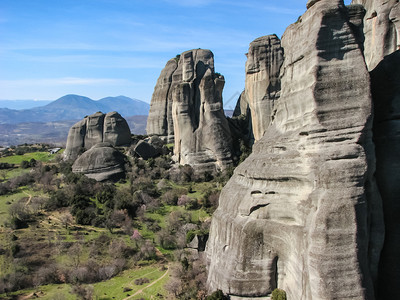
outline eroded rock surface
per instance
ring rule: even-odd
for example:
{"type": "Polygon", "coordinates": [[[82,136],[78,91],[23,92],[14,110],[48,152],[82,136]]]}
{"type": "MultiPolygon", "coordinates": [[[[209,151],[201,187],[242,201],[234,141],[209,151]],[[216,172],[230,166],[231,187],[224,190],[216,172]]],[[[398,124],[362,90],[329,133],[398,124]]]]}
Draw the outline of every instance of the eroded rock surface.
{"type": "Polygon", "coordinates": [[[99,181],[112,180],[116,180],[120,178],[124,175],[125,156],[117,150],[109,143],[105,142],[95,144],[92,148],[82,154],[74,163],[71,170],[75,173],[80,173],[84,174],[88,177],[99,181]]]}
{"type": "Polygon", "coordinates": [[[178,66],[179,57],[169,60],[159,76],[152,96],[149,114],[147,121],[147,125],[146,130],[148,135],[157,135],[163,137],[169,142],[173,142],[173,137],[172,106],[172,96],[171,87],[175,85],[177,81],[181,81],[177,73],[173,76],[178,66]]]}
{"type": "Polygon", "coordinates": [[[155,88],[152,100],[147,130],[148,134],[155,134],[166,137],[168,141],[175,140],[174,157],[177,162],[183,165],[188,164],[192,166],[198,171],[212,171],[218,169],[224,169],[232,163],[231,147],[231,138],[228,123],[223,112],[222,101],[222,92],[225,82],[223,76],[214,72],[214,57],[211,51],[202,49],[197,49],[184,52],[175,59],[170,60],[162,72],[155,88]]]}
{"type": "Polygon", "coordinates": [[[366,13],[363,21],[364,25],[365,43],[364,41],[365,55],[365,59],[369,70],[373,70],[385,56],[390,54],[399,49],[400,43],[400,26],[399,22],[400,16],[400,7],[397,0],[353,0],[351,4],[360,4],[364,6],[366,10],[366,13]]]}
{"type": "Polygon", "coordinates": [[[105,114],[98,112],[86,117],[72,126],[68,135],[66,149],[64,153],[64,160],[75,160],[80,154],[94,146],[96,143],[107,142],[115,146],[128,145],[131,140],[131,135],[129,127],[125,119],[117,112],[112,112],[105,114]]]}
{"type": "Polygon", "coordinates": [[[377,280],[379,256],[383,242],[384,228],[380,196],[373,176],[375,169],[375,155],[372,140],[372,107],[368,72],[363,56],[356,24],[361,22],[362,11],[356,12],[357,6],[350,11],[344,7],[343,0],[310,1],[306,13],[285,31],[281,41],[285,56],[280,72],[282,89],[279,100],[275,102],[273,119],[262,138],[256,143],[249,158],[236,168],[234,175],[222,190],[219,206],[213,216],[207,250],[209,269],[208,284],[211,291],[220,289],[236,298],[255,297],[266,297],[277,287],[284,289],[290,299],[374,299],[374,285],[377,280]]]}
{"type": "Polygon", "coordinates": [[[262,137],[272,121],[274,113],[274,107],[275,101],[279,99],[281,87],[279,75],[281,66],[283,62],[283,50],[279,39],[275,34],[258,38],[251,43],[247,54],[245,92],[240,99],[243,104],[239,105],[240,111],[244,111],[246,101],[250,110],[251,126],[254,139],[256,142],[262,137]]]}

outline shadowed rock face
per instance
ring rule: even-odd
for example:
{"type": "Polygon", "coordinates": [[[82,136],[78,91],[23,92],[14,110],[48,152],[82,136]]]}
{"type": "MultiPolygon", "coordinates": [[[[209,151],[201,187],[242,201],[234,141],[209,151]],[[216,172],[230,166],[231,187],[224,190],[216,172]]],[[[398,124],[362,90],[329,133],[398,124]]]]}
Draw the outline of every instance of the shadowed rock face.
{"type": "Polygon", "coordinates": [[[192,165],[196,171],[210,171],[224,169],[232,163],[231,152],[231,137],[228,123],[223,112],[222,101],[222,92],[225,82],[223,76],[214,73],[214,57],[210,50],[197,49],[184,52],[179,56],[179,60],[175,59],[169,61],[162,72],[155,88],[152,100],[147,130],[149,134],[157,134],[165,137],[169,141],[174,140],[175,144],[174,151],[174,159],[179,163],[192,165]]]}
{"type": "Polygon", "coordinates": [[[381,256],[379,272],[379,299],[400,299],[400,213],[400,142],[400,50],[386,57],[371,73],[371,83],[375,114],[374,121],[374,139],[376,147],[376,156],[377,160],[376,169],[376,176],[379,189],[382,197],[385,223],[385,243],[381,256]]]}
{"type": "Polygon", "coordinates": [[[291,299],[374,299],[374,285],[377,279],[379,256],[382,247],[384,230],[381,201],[373,176],[375,169],[375,155],[372,140],[372,118],[369,76],[360,45],[358,26],[363,14],[360,6],[347,10],[340,0],[309,1],[306,13],[285,31],[282,40],[285,57],[280,73],[282,87],[280,97],[274,105],[273,120],[260,140],[254,145],[252,154],[235,171],[234,175],[222,191],[218,208],[213,216],[207,250],[209,271],[208,282],[210,290],[220,289],[236,298],[247,297],[267,297],[275,287],[283,288],[291,299]]]}
{"type": "Polygon", "coordinates": [[[112,112],[105,114],[99,112],[86,117],[72,126],[68,135],[66,149],[64,153],[64,160],[75,160],[82,151],[89,149],[97,143],[108,142],[115,146],[119,146],[129,144],[131,140],[131,133],[128,124],[122,116],[116,112],[112,112]]]}
{"type": "Polygon", "coordinates": [[[74,163],[71,170],[75,173],[83,173],[88,177],[94,179],[98,181],[102,181],[115,179],[116,180],[122,177],[124,173],[125,156],[117,150],[109,143],[98,143],[90,149],[82,154],[74,163]]]}
{"type": "Polygon", "coordinates": [[[365,7],[366,11],[364,19],[364,28],[365,40],[364,44],[365,52],[365,59],[369,70],[373,70],[385,56],[400,48],[400,30],[399,26],[400,14],[400,5],[397,0],[353,0],[351,4],[361,4],[365,7]]]}

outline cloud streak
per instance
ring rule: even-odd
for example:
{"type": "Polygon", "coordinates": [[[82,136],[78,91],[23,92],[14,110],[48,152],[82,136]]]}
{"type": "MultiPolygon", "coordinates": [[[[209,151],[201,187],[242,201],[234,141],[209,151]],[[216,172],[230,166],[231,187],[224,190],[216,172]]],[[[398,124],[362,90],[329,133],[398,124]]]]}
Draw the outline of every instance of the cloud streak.
{"type": "Polygon", "coordinates": [[[67,77],[62,78],[51,78],[29,79],[5,80],[0,80],[0,87],[8,87],[6,88],[15,87],[40,86],[65,86],[88,85],[102,85],[124,85],[132,82],[126,79],[104,78],[89,78],[67,77]]]}

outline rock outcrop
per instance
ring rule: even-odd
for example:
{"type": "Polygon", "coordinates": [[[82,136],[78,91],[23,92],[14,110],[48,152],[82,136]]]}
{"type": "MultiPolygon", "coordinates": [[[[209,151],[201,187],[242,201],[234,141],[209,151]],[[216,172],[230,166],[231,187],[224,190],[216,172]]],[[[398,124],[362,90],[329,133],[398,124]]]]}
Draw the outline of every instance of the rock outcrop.
{"type": "Polygon", "coordinates": [[[147,130],[150,135],[154,134],[164,136],[168,141],[175,140],[174,157],[177,162],[183,165],[188,164],[194,167],[196,171],[210,171],[224,169],[232,163],[231,147],[231,138],[228,123],[223,112],[222,101],[222,92],[225,82],[223,76],[214,72],[214,57],[210,50],[197,49],[184,52],[178,58],[170,60],[162,72],[154,90],[148,122],[147,130]]]}
{"type": "Polygon", "coordinates": [[[360,4],[364,6],[366,10],[366,13],[363,21],[364,23],[364,31],[365,39],[364,43],[365,53],[365,59],[369,70],[374,69],[383,58],[398,49],[400,45],[400,22],[400,5],[397,0],[353,0],[351,4],[360,4]]]}
{"type": "Polygon", "coordinates": [[[371,73],[371,86],[375,112],[374,121],[374,140],[376,148],[376,176],[379,189],[382,197],[385,223],[385,241],[380,260],[379,277],[379,299],[400,299],[400,213],[400,138],[400,50],[386,57],[371,73]]]}
{"type": "Polygon", "coordinates": [[[169,142],[173,142],[173,137],[174,133],[172,117],[172,87],[176,85],[176,82],[181,80],[179,75],[179,71],[173,76],[177,69],[178,66],[179,56],[168,61],[161,73],[158,79],[152,96],[146,130],[148,135],[157,135],[165,138],[169,142]]]}
{"type": "Polygon", "coordinates": [[[131,140],[131,135],[129,127],[125,119],[117,112],[112,112],[105,114],[98,112],[91,115],[78,122],[71,127],[68,135],[66,149],[64,153],[64,159],[74,161],[80,154],[94,146],[96,144],[103,142],[107,142],[114,146],[129,145],[131,140]]]}
{"type": "Polygon", "coordinates": [[[251,43],[247,54],[245,92],[240,96],[240,106],[234,111],[237,116],[238,110],[242,113],[249,114],[251,125],[251,130],[254,141],[258,141],[262,137],[272,121],[274,110],[275,101],[279,99],[281,87],[280,84],[280,69],[283,62],[283,50],[279,39],[275,34],[258,38],[251,43]]]}
{"type": "Polygon", "coordinates": [[[362,22],[363,8],[357,5],[348,10],[340,0],[310,0],[307,4],[308,9],[297,22],[287,29],[281,39],[285,55],[280,71],[281,85],[280,97],[275,101],[271,121],[262,138],[254,145],[252,155],[237,167],[234,174],[222,191],[218,208],[213,216],[207,249],[208,265],[208,283],[210,290],[220,289],[236,298],[255,297],[266,297],[277,287],[284,289],[290,299],[374,299],[374,286],[377,281],[379,257],[383,245],[384,229],[380,195],[373,177],[375,170],[375,155],[372,140],[372,105],[369,76],[361,46],[359,26],[362,22]]]}
{"type": "Polygon", "coordinates": [[[113,180],[117,180],[123,176],[125,171],[124,167],[125,163],[125,156],[120,152],[113,147],[110,143],[106,142],[96,144],[77,158],[72,167],[72,171],[75,173],[81,173],[85,175],[90,178],[94,179],[98,181],[113,180]]]}

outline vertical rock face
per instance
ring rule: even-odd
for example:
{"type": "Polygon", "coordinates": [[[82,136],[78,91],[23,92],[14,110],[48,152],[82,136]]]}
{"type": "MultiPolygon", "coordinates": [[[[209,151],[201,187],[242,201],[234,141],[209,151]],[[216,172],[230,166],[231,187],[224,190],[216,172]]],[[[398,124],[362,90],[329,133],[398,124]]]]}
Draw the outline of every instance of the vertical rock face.
{"type": "Polygon", "coordinates": [[[154,90],[151,101],[150,110],[147,122],[147,126],[146,130],[148,135],[156,135],[168,138],[170,141],[173,140],[172,106],[171,86],[173,79],[173,75],[177,68],[179,58],[175,58],[168,61],[165,67],[161,72],[154,90]]]}
{"type": "Polygon", "coordinates": [[[222,191],[219,206],[213,216],[207,251],[209,269],[208,282],[210,290],[222,289],[226,293],[238,297],[266,297],[275,287],[283,288],[291,299],[373,299],[384,229],[380,197],[373,176],[375,169],[375,155],[372,140],[372,118],[369,78],[360,43],[356,24],[361,22],[362,11],[347,10],[341,0],[309,1],[306,13],[294,24],[288,28],[281,39],[285,57],[280,73],[282,86],[280,98],[275,102],[273,119],[262,138],[254,145],[252,154],[235,171],[234,175],[222,191]]]}
{"type": "Polygon", "coordinates": [[[98,112],[94,114],[86,117],[72,126],[68,135],[66,149],[64,153],[64,160],[75,160],[83,150],[87,150],[94,146],[96,143],[107,142],[114,146],[119,146],[129,144],[131,139],[129,126],[124,118],[116,112],[112,112],[105,114],[98,112]]]}
{"type": "Polygon", "coordinates": [[[364,28],[365,40],[364,44],[365,50],[365,59],[369,70],[374,69],[381,60],[387,55],[394,52],[395,50],[399,49],[400,44],[400,40],[399,36],[400,32],[399,24],[400,12],[400,7],[397,0],[353,0],[351,4],[362,4],[366,10],[366,14],[364,18],[364,28]]]}
{"type": "Polygon", "coordinates": [[[377,160],[376,169],[376,175],[378,186],[382,196],[385,225],[385,244],[381,255],[379,277],[379,299],[400,299],[400,222],[399,218],[400,214],[400,184],[400,133],[400,50],[386,57],[371,73],[371,85],[375,111],[374,122],[374,139],[376,147],[376,156],[377,160]]]}
{"type": "Polygon", "coordinates": [[[228,123],[223,113],[222,100],[222,92],[224,85],[224,77],[214,72],[214,57],[210,50],[197,49],[184,52],[179,57],[178,63],[175,59],[169,61],[162,72],[155,88],[152,100],[147,130],[148,134],[156,134],[167,137],[169,141],[174,140],[175,144],[174,151],[174,157],[179,164],[191,164],[197,170],[204,170],[211,171],[217,169],[222,169],[231,164],[231,138],[228,123]]]}
{"type": "Polygon", "coordinates": [[[254,140],[257,141],[262,137],[271,123],[274,112],[274,102],[279,99],[281,86],[279,76],[280,70],[283,60],[283,50],[281,46],[279,38],[275,35],[271,35],[258,38],[251,43],[249,49],[247,56],[246,69],[245,98],[248,103],[251,115],[252,129],[254,140]]]}

